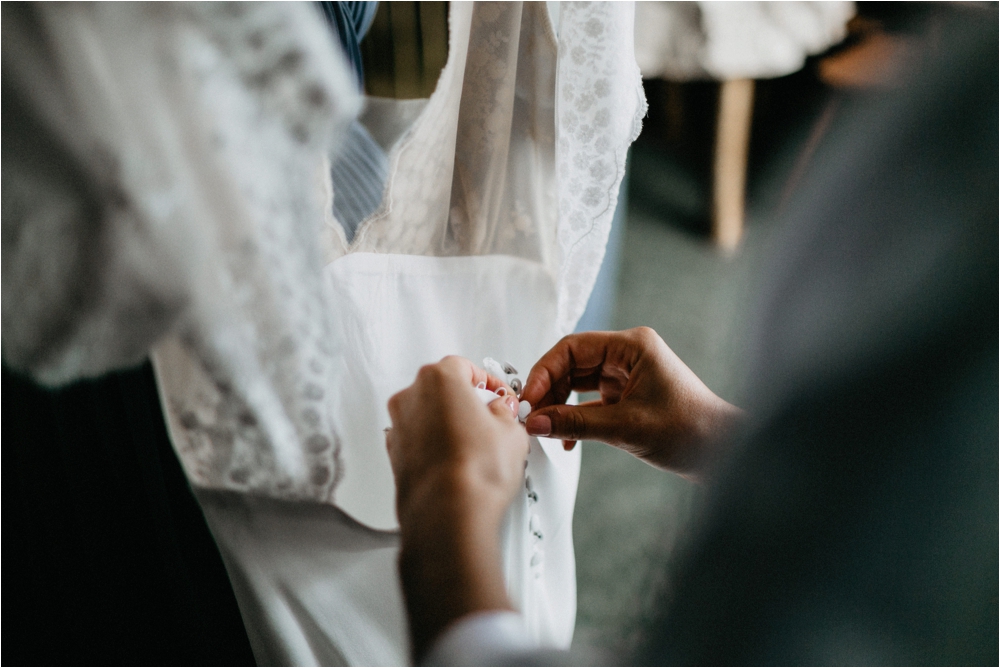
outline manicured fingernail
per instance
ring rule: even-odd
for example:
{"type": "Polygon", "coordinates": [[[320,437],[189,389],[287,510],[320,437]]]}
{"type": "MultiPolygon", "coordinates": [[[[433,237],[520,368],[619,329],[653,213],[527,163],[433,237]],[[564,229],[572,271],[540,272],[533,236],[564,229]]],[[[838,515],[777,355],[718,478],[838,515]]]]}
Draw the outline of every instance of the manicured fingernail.
{"type": "Polygon", "coordinates": [[[530,417],[525,424],[528,434],[539,436],[548,436],[551,432],[551,421],[549,417],[545,415],[530,417]]]}

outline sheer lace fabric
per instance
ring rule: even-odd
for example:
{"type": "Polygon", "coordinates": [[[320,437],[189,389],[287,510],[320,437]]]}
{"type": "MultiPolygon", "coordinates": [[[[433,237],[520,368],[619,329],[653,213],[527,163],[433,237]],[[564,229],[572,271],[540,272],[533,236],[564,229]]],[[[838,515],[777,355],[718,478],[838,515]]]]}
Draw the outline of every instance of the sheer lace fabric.
{"type": "Polygon", "coordinates": [[[560,332],[569,333],[582,313],[602,261],[629,145],[638,134],[646,107],[633,51],[633,11],[630,3],[562,3],[558,43],[545,8],[539,3],[459,3],[451,11],[450,54],[434,95],[391,154],[390,178],[381,209],[361,225],[352,244],[348,245],[335,221],[330,224],[332,259],[353,251],[437,256],[505,254],[540,262],[558,283],[560,332]]]}
{"type": "Polygon", "coordinates": [[[560,54],[557,85],[557,132],[556,169],[559,201],[557,239],[559,311],[558,322],[561,333],[570,334],[584,311],[602,262],[625,168],[628,147],[637,138],[647,108],[638,67],[634,57],[634,4],[596,3],[563,3],[560,24],[560,54]]]}

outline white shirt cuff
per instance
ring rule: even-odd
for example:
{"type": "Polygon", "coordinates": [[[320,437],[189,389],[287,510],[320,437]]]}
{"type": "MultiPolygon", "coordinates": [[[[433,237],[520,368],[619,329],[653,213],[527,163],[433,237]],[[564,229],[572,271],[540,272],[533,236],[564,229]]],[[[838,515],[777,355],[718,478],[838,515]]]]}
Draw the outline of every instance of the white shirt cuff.
{"type": "Polygon", "coordinates": [[[504,662],[502,657],[511,657],[539,649],[538,644],[530,638],[520,614],[509,611],[489,611],[466,616],[451,625],[434,643],[423,661],[424,665],[441,666],[495,665],[504,662]]]}

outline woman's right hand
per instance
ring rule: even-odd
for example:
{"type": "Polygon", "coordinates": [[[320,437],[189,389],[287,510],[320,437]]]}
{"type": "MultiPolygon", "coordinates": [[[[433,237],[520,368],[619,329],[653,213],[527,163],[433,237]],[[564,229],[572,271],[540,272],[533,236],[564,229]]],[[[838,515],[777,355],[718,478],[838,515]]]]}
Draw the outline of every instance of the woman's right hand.
{"type": "Polygon", "coordinates": [[[690,370],[651,328],[641,327],[620,332],[590,332],[566,336],[534,365],[525,384],[521,399],[529,401],[534,408],[525,423],[529,434],[563,439],[565,448],[570,450],[578,439],[599,440],[619,448],[654,466],[695,479],[701,478],[715,458],[716,446],[733,426],[743,418],[743,411],[719,398],[690,370]],[[565,400],[574,391],[600,391],[601,399],[576,406],[565,405],[565,400]]]}

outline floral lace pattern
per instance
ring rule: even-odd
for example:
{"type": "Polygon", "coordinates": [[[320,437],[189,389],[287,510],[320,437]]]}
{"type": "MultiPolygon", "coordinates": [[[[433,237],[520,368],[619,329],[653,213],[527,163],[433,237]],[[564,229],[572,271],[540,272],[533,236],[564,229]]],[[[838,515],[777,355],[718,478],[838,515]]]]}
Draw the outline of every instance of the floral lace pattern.
{"type": "Polygon", "coordinates": [[[556,166],[559,198],[558,255],[559,324],[564,333],[571,332],[582,315],[602,262],[624,172],[628,148],[638,135],[647,108],[633,47],[634,3],[563,3],[560,28],[560,54],[557,88],[557,131],[556,166]]]}

